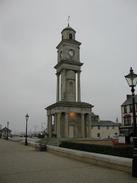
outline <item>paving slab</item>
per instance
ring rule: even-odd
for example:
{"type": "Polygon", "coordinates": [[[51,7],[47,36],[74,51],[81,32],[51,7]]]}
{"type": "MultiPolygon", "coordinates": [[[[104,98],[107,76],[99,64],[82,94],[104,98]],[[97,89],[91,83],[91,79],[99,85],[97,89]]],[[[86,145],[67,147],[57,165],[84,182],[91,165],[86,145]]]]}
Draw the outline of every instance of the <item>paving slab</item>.
{"type": "Polygon", "coordinates": [[[55,155],[51,153],[35,151],[33,147],[25,146],[18,143],[4,140],[0,139],[0,183],[101,183],[137,183],[137,178],[133,178],[130,173],[126,173],[119,171],[92,165],[78,161],[55,155]]]}

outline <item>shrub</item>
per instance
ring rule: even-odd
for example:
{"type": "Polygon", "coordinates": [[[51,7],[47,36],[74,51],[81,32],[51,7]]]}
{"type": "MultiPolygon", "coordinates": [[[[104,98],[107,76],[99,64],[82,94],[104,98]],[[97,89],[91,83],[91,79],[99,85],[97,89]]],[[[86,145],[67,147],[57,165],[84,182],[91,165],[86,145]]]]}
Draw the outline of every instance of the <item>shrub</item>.
{"type": "Polygon", "coordinates": [[[111,146],[103,145],[87,144],[77,143],[65,141],[63,141],[60,145],[60,147],[68,148],[70,149],[74,149],[82,151],[92,152],[97,153],[111,155],[123,157],[132,158],[133,148],[130,146],[111,146]]]}

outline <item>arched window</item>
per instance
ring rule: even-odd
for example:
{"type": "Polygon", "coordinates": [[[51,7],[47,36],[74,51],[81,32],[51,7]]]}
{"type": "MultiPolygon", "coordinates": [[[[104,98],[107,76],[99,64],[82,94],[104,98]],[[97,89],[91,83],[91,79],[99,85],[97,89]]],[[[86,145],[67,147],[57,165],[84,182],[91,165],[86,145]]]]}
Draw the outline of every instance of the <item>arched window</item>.
{"type": "Polygon", "coordinates": [[[128,114],[124,116],[124,126],[130,126],[131,124],[131,116],[132,115],[128,114]]]}
{"type": "Polygon", "coordinates": [[[69,37],[69,39],[72,39],[72,34],[70,32],[69,37]]]}

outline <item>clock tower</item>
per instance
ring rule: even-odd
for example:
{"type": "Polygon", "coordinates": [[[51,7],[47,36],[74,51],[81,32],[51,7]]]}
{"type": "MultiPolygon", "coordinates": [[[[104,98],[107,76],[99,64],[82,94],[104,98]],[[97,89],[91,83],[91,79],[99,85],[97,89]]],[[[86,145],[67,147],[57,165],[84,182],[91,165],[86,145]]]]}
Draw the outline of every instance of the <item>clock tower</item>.
{"type": "Polygon", "coordinates": [[[51,105],[46,108],[47,112],[47,126],[49,137],[53,136],[59,138],[90,138],[91,134],[91,121],[95,116],[92,110],[93,105],[85,102],[81,102],[81,92],[80,79],[81,67],[83,64],[80,60],[80,47],[81,43],[75,39],[76,31],[68,25],[67,27],[62,30],[61,35],[61,40],[57,47],[57,63],[54,68],[56,69],[57,83],[56,99],[56,103],[51,105]]]}
{"type": "Polygon", "coordinates": [[[68,26],[69,27],[64,28],[61,33],[62,35],[62,39],[60,43],[58,44],[57,48],[57,52],[58,62],[55,68],[57,70],[56,75],[57,73],[57,102],[60,101],[81,101],[80,82],[80,78],[81,66],[84,64],[80,62],[80,47],[81,43],[75,40],[75,36],[76,32],[75,30],[68,26]]]}

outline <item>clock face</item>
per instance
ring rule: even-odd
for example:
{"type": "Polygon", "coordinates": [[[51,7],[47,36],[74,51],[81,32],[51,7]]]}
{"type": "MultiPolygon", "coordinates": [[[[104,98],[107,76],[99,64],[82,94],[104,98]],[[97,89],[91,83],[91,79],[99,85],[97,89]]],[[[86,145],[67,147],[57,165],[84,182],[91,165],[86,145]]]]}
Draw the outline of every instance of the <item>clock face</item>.
{"type": "Polygon", "coordinates": [[[74,50],[70,49],[68,52],[69,56],[72,56],[70,57],[74,56],[74,50]]]}

